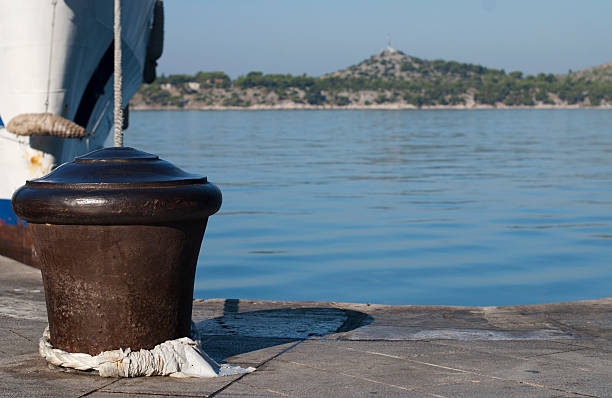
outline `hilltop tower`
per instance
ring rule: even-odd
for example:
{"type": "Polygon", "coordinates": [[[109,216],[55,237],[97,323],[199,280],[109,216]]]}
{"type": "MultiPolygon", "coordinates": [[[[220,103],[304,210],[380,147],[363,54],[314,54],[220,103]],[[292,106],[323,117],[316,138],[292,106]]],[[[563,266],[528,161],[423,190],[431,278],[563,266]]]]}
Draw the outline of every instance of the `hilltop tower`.
{"type": "Polygon", "coordinates": [[[393,53],[397,52],[391,45],[391,36],[389,32],[386,37],[387,45],[383,52],[388,52],[393,53]]]}

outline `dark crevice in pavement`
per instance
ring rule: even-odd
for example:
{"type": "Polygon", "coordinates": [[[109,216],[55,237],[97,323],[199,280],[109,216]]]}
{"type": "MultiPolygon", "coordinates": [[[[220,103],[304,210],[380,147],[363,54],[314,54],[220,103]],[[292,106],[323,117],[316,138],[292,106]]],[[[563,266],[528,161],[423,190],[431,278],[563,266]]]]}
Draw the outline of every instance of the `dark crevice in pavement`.
{"type": "Polygon", "coordinates": [[[243,381],[242,380],[242,384],[251,388],[255,389],[269,393],[286,397],[295,397],[295,396],[284,393],[267,388],[250,384],[243,381]]]}
{"type": "MultiPolygon", "coordinates": [[[[558,341],[559,343],[564,344],[569,346],[578,347],[584,349],[589,349],[593,350],[596,348],[589,346],[587,346],[580,344],[570,342],[566,342],[558,341]]],[[[601,347],[597,347],[597,351],[602,352],[608,353],[612,353],[612,350],[609,350],[601,347]]]]}
{"type": "MultiPolygon", "coordinates": [[[[277,358],[283,354],[291,350],[299,345],[305,341],[303,339],[296,342],[290,346],[285,349],[262,362],[255,366],[256,370],[255,372],[263,366],[269,362],[277,358]]],[[[228,388],[235,383],[252,373],[245,373],[239,377],[224,386],[218,390],[209,395],[208,398],[212,398],[221,392],[228,388]]]]}
{"type": "Polygon", "coordinates": [[[29,338],[28,337],[14,331],[15,330],[9,329],[9,333],[10,332],[28,341],[32,343],[36,343],[33,341],[29,338]]]}
{"type": "MultiPolygon", "coordinates": [[[[99,392],[103,392],[106,394],[121,394],[125,395],[144,396],[151,396],[172,397],[176,397],[178,393],[166,393],[144,392],[137,392],[115,391],[102,390],[99,392]]],[[[180,397],[193,398],[207,398],[208,396],[201,394],[193,395],[195,394],[190,394],[180,393],[180,397]]]]}
{"type": "Polygon", "coordinates": [[[100,387],[88,392],[84,394],[79,396],[78,398],[81,398],[89,396],[94,393],[99,391],[121,380],[122,379],[118,378],[100,387]]]}
{"type": "Polygon", "coordinates": [[[536,354],[535,354],[529,357],[530,358],[543,357],[551,355],[573,352],[587,350],[591,350],[590,348],[586,347],[578,347],[574,349],[562,350],[548,353],[536,354]]]}

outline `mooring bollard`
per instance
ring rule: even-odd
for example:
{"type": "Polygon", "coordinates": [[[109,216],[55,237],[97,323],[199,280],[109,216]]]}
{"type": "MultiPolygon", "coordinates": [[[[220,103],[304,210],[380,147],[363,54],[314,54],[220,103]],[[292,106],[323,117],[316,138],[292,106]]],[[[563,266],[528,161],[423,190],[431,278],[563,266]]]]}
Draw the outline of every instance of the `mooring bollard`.
{"type": "Polygon", "coordinates": [[[189,174],[154,155],[126,147],[117,147],[98,150],[76,158],[73,162],[62,165],[44,177],[28,182],[13,194],[12,204],[16,214],[27,221],[33,235],[35,249],[40,258],[48,314],[51,343],[62,351],[95,354],[120,348],[149,349],[162,342],[190,335],[190,330],[195,268],[208,217],[219,209],[222,199],[220,190],[204,178],[189,174]]]}

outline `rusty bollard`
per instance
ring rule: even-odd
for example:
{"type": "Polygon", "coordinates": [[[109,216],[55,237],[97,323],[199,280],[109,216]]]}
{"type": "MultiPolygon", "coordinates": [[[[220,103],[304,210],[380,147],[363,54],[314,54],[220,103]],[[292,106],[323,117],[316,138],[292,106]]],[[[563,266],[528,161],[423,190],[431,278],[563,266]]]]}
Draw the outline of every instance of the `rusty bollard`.
{"type": "Polygon", "coordinates": [[[42,178],[29,181],[13,195],[12,202],[15,213],[27,221],[32,233],[36,252],[40,257],[52,345],[68,352],[81,352],[96,355],[101,352],[120,348],[149,349],[164,341],[189,335],[196,263],[208,218],[220,208],[222,198],[220,190],[205,178],[189,174],[156,156],[127,147],[117,147],[98,150],[76,158],[73,162],[64,164],[42,178]]]}

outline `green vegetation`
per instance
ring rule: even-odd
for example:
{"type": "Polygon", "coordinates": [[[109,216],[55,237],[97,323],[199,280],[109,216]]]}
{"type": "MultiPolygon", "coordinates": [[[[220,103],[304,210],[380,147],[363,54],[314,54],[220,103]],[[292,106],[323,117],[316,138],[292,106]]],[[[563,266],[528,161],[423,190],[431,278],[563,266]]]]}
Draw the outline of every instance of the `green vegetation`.
{"type": "Polygon", "coordinates": [[[251,72],[244,76],[238,77],[233,83],[234,86],[242,88],[265,87],[269,89],[275,90],[291,88],[307,89],[315,85],[317,79],[305,75],[299,76],[293,76],[289,74],[285,75],[279,74],[264,74],[261,72],[251,72]]]}
{"type": "Polygon", "coordinates": [[[366,105],[392,103],[408,103],[417,107],[440,105],[460,105],[471,97],[478,104],[516,106],[561,103],[598,106],[604,102],[612,103],[612,80],[597,79],[599,71],[595,69],[589,74],[577,72],[563,76],[556,76],[552,74],[524,75],[519,70],[508,73],[502,70],[488,68],[478,65],[440,60],[428,61],[398,53],[388,53],[384,52],[337,73],[320,77],[312,77],[305,75],[294,76],[289,74],[265,74],[261,72],[251,72],[232,81],[228,75],[222,72],[199,72],[192,76],[184,74],[161,76],[153,83],[142,87],[139,93],[144,104],[182,107],[192,102],[225,106],[247,107],[253,104],[268,104],[280,101],[289,101],[298,104],[347,106],[353,104],[366,105]],[[356,94],[365,92],[371,93],[368,98],[356,94]],[[359,103],[355,98],[362,98],[359,103]]]}
{"type": "Polygon", "coordinates": [[[156,81],[153,83],[148,85],[144,85],[140,88],[139,92],[145,100],[146,104],[152,104],[164,106],[174,106],[183,107],[185,103],[183,96],[174,96],[168,91],[162,89],[160,84],[156,81]]]}

